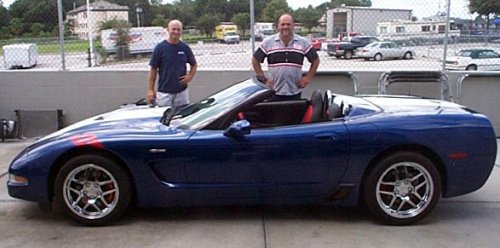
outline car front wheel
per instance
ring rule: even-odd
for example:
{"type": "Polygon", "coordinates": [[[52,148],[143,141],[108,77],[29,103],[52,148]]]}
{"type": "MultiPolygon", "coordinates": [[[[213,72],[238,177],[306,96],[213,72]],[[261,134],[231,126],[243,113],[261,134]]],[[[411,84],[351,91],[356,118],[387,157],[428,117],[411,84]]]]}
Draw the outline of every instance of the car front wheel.
{"type": "Polygon", "coordinates": [[[348,50],[344,52],[344,58],[347,59],[352,59],[354,54],[353,55],[353,51],[350,51],[348,50]]]}
{"type": "Polygon", "coordinates": [[[404,59],[408,59],[406,60],[412,59],[412,53],[410,52],[406,52],[404,55],[404,59]]]}
{"type": "Polygon", "coordinates": [[[475,65],[470,65],[466,67],[466,70],[469,71],[476,71],[477,70],[477,66],[475,65]]]}
{"type": "Polygon", "coordinates": [[[109,224],[117,219],[125,212],[129,205],[131,200],[131,187],[130,180],[124,170],[114,161],[105,157],[96,155],[83,155],[71,159],[63,165],[56,178],[54,192],[56,203],[64,212],[81,224],[91,226],[99,226],[109,224]]]}
{"type": "Polygon", "coordinates": [[[411,224],[420,220],[430,213],[437,203],[441,194],[441,183],[439,173],[434,164],[427,158],[419,154],[408,152],[401,152],[385,158],[378,162],[369,173],[364,184],[364,197],[365,203],[368,209],[377,219],[386,224],[395,225],[404,225],[411,224]]]}

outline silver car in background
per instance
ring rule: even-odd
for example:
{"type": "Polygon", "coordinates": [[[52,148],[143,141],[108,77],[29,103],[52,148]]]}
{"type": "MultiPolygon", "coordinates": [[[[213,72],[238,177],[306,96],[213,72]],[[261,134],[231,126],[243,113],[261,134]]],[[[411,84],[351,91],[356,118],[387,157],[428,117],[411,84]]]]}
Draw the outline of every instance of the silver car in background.
{"type": "Polygon", "coordinates": [[[412,59],[415,55],[415,51],[407,47],[403,47],[393,42],[387,41],[383,41],[381,42],[373,42],[363,47],[357,48],[355,53],[358,58],[363,58],[366,60],[372,59],[378,61],[389,58],[396,59],[412,59]]]}

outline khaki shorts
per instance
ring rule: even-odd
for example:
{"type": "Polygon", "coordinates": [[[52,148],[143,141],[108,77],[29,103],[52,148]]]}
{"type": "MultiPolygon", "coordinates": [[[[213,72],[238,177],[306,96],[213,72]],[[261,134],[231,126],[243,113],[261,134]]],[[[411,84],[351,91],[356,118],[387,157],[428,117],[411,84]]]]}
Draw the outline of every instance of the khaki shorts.
{"type": "Polygon", "coordinates": [[[189,104],[189,97],[188,88],[183,91],[178,93],[172,94],[174,93],[169,93],[157,92],[156,95],[156,102],[158,106],[162,107],[169,106],[173,107],[177,107],[189,104]]]}

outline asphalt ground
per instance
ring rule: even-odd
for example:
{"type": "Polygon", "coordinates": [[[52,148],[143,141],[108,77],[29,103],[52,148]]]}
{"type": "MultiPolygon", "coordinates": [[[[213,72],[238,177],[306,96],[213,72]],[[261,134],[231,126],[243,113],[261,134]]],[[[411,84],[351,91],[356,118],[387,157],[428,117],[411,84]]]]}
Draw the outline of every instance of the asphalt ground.
{"type": "Polygon", "coordinates": [[[0,145],[0,247],[171,247],[311,247],[467,247],[497,247],[500,242],[500,174],[499,155],[495,167],[488,181],[480,190],[464,196],[448,199],[442,199],[432,213],[418,224],[410,226],[387,226],[379,224],[362,209],[318,206],[296,207],[275,206],[267,207],[242,206],[238,207],[207,207],[156,209],[131,209],[125,217],[112,226],[104,227],[82,227],[59,212],[52,213],[39,208],[38,204],[12,198],[7,194],[6,183],[8,178],[7,171],[9,163],[20,150],[30,144],[34,140],[7,140],[0,145]]]}

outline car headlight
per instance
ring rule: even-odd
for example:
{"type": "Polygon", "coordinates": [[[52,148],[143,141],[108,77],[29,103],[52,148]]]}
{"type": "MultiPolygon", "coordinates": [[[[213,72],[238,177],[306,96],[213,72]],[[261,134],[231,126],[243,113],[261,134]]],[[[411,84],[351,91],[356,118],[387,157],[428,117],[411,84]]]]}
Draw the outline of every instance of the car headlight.
{"type": "Polygon", "coordinates": [[[15,185],[28,185],[28,179],[24,177],[12,174],[9,173],[9,175],[8,184],[15,185]]]}

